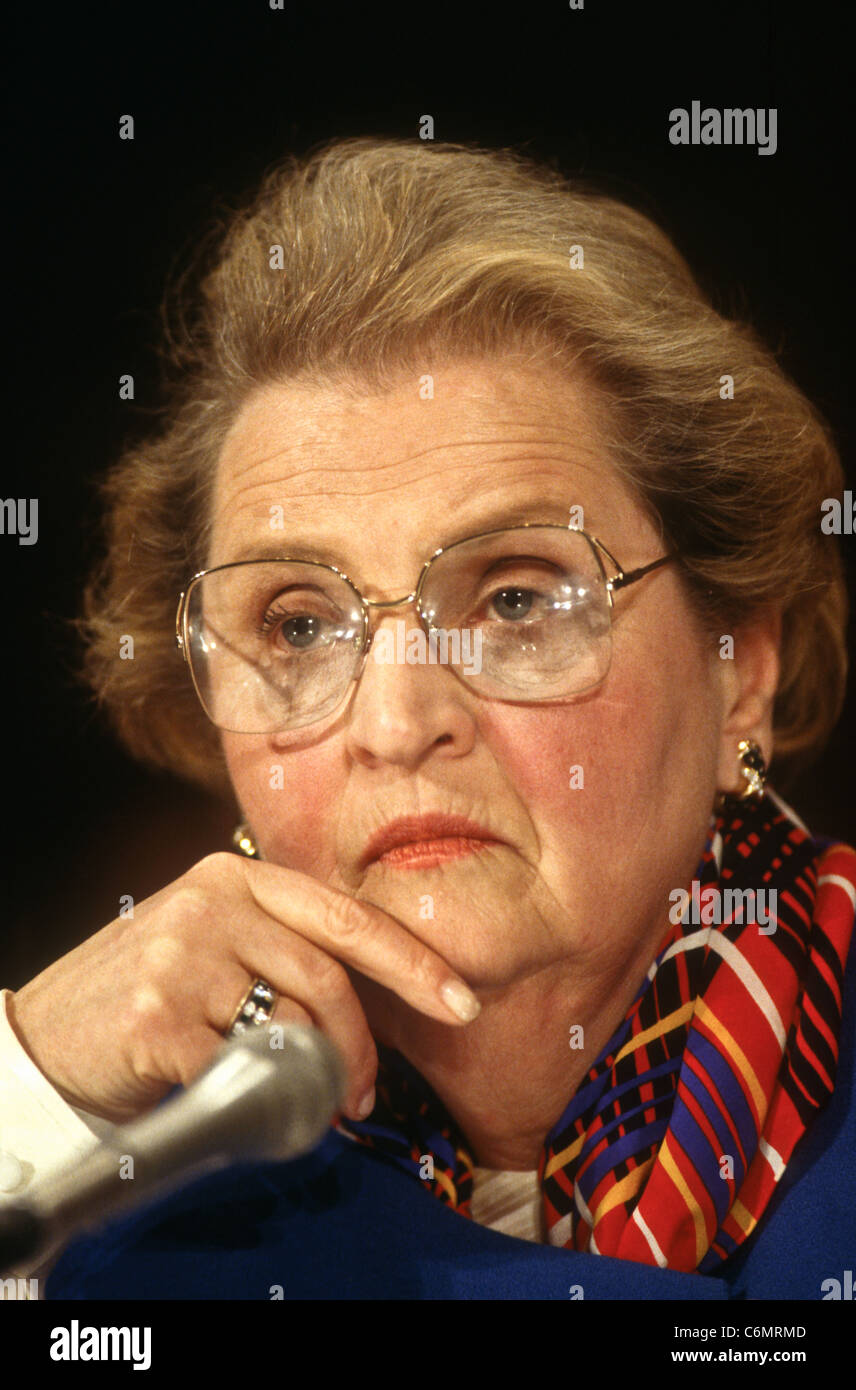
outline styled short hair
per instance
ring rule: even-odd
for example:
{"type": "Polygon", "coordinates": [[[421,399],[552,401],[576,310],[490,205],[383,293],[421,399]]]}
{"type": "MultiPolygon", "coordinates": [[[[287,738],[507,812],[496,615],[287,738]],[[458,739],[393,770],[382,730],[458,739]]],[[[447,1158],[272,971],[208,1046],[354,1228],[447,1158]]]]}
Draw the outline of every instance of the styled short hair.
{"type": "Polygon", "coordinates": [[[82,626],[87,643],[84,674],[131,754],[223,793],[229,786],[218,734],[200,708],[174,638],[177,595],[205,561],[212,485],[224,437],[250,394],[261,385],[297,378],[382,390],[407,370],[423,372],[432,360],[522,352],[573,377],[584,371],[607,400],[614,462],[661,524],[664,541],[680,549],[683,578],[712,635],[735,632],[756,614],[773,609],[782,613],[782,667],[774,714],[775,758],[781,763],[816,754],[840,714],[846,673],[846,592],[837,540],[820,532],[821,502],[842,492],[843,475],[830,429],[749,326],[716,312],[667,236],[642,213],[518,153],[457,145],[363,138],[336,141],[304,158],[290,157],[269,172],[250,204],[218,225],[196,271],[181,286],[179,327],[170,331],[167,354],[175,376],[155,437],[130,445],[105,481],[106,555],[87,588],[82,626]],[[119,659],[121,637],[134,637],[134,660],[119,659]]]}

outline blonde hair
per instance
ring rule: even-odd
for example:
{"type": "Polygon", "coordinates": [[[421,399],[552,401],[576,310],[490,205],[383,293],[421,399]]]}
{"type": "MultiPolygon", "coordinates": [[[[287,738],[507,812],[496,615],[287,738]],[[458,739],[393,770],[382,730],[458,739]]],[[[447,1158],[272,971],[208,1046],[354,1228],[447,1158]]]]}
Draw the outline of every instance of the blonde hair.
{"type": "Polygon", "coordinates": [[[168,356],[177,374],[157,437],[130,447],[106,480],[107,554],[87,589],[83,625],[87,643],[85,674],[126,747],[137,756],[222,792],[229,787],[217,732],[202,713],[174,640],[176,598],[191,574],[204,566],[210,491],[224,437],[249,394],[260,385],[301,375],[382,389],[405,369],[436,356],[488,356],[521,347],[567,373],[586,370],[609,402],[615,460],[662,523],[665,538],[680,549],[684,579],[713,633],[732,632],[762,609],[782,612],[782,672],[775,707],[775,756],[787,760],[817,752],[841,712],[846,671],[846,594],[837,543],[820,532],[820,504],[844,487],[837,449],[821,417],[747,325],[722,316],[710,305],[668,237],[643,214],[513,152],[369,139],[336,141],[304,159],[290,158],[271,170],[251,203],[218,230],[215,256],[194,295],[181,286],[181,321],[168,340],[168,356]],[[134,636],[135,660],[119,660],[120,637],[134,636]],[[733,400],[720,396],[720,378],[733,377],[733,400]]]}

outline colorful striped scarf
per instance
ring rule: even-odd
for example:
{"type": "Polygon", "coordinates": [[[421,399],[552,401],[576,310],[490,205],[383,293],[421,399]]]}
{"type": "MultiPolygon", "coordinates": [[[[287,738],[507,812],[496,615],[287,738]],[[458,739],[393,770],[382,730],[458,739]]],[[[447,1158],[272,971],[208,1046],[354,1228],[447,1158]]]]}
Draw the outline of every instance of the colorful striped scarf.
{"type": "MultiPolygon", "coordinates": [[[[675,896],[668,929],[633,1003],[546,1139],[538,1169],[549,1241],[552,1245],[686,1271],[710,1272],[732,1255],[756,1228],[799,1141],[833,1090],[838,1054],[844,968],[856,907],[856,852],[842,844],[821,845],[792,821],[776,798],[740,804],[715,817],[691,891],[675,896]]],[[[401,1054],[381,1047],[377,1105],[367,1122],[341,1120],[339,1128],[409,1171],[436,1197],[470,1218],[473,1163],[464,1138],[434,1092],[401,1054]]]]}

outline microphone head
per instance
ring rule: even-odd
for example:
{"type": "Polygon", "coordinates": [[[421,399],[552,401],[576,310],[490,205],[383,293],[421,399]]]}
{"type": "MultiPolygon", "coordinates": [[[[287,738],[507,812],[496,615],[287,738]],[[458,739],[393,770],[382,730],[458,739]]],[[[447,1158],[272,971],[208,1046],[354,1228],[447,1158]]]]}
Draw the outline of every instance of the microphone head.
{"type": "Polygon", "coordinates": [[[228,1039],[206,1071],[193,1082],[187,1093],[210,1119],[218,1115],[226,1122],[221,1132],[228,1135],[228,1149],[232,1157],[292,1158],[309,1151],[320,1142],[343,1102],[347,1085],[345,1065],[338,1050],[319,1029],[301,1024],[272,1022],[249,1029],[235,1038],[228,1039]]]}

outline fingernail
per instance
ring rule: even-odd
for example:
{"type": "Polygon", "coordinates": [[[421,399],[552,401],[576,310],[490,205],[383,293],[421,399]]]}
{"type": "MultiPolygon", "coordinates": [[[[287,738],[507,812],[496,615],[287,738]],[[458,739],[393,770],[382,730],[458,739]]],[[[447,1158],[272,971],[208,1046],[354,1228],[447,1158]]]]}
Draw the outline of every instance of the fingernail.
{"type": "Polygon", "coordinates": [[[481,1006],[475,995],[462,983],[456,980],[450,980],[441,987],[440,994],[446,1004],[459,1019],[465,1022],[471,1021],[477,1017],[481,1010],[481,1006]]]}
{"type": "Polygon", "coordinates": [[[361,1120],[366,1118],[373,1110],[376,1102],[376,1094],[375,1089],[373,1086],[363,1097],[359,1104],[357,1111],[357,1117],[361,1120]]]}

